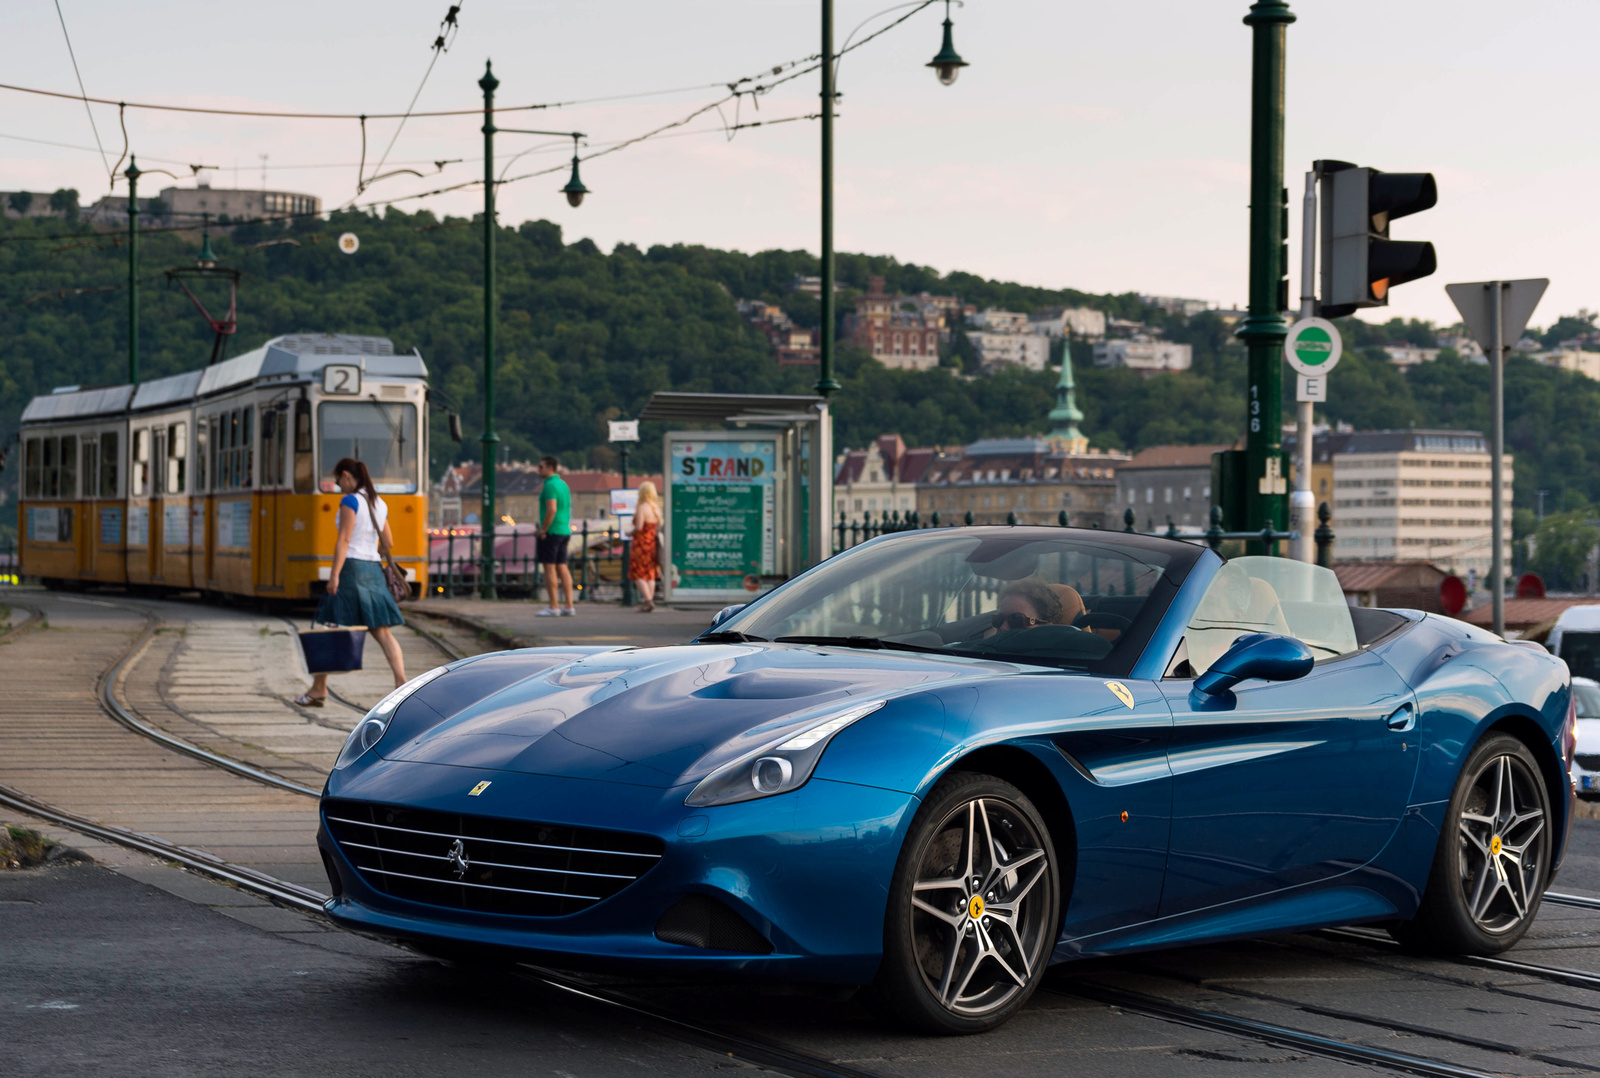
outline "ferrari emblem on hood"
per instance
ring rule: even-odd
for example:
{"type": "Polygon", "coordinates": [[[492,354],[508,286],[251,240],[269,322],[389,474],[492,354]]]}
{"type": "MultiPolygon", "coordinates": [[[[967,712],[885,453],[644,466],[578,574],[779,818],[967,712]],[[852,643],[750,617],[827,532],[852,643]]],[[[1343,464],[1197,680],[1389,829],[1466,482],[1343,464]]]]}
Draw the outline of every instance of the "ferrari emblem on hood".
{"type": "Polygon", "coordinates": [[[480,795],[492,784],[492,780],[485,780],[478,783],[469,791],[468,796],[476,797],[480,795]]]}
{"type": "Polygon", "coordinates": [[[1120,682],[1114,681],[1107,681],[1104,685],[1125,705],[1131,709],[1135,706],[1134,696],[1127,686],[1120,682]]]}

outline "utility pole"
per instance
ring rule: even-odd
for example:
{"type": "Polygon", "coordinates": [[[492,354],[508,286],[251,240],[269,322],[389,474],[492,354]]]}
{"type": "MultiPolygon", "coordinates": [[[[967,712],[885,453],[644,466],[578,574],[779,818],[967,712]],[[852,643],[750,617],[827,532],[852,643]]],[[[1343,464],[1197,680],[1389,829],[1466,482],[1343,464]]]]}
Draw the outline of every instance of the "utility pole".
{"type": "Polygon", "coordinates": [[[1288,328],[1282,313],[1287,304],[1287,192],[1284,187],[1285,59],[1286,26],[1296,19],[1285,0],[1256,0],[1243,22],[1253,30],[1253,45],[1249,311],[1237,334],[1248,348],[1247,425],[1244,484],[1245,530],[1282,529],[1286,522],[1287,482],[1281,468],[1281,440],[1282,349],[1288,328]]]}
{"type": "Polygon", "coordinates": [[[817,564],[833,554],[832,425],[829,397],[841,387],[834,374],[835,318],[833,227],[833,122],[836,99],[833,35],[833,0],[821,0],[821,153],[820,363],[818,379],[813,389],[824,399],[817,407],[817,417],[813,431],[811,460],[810,563],[817,564]]]}
{"type": "MultiPolygon", "coordinates": [[[[1314,560],[1313,531],[1316,505],[1312,485],[1312,472],[1314,464],[1313,401],[1297,399],[1297,440],[1299,455],[1290,509],[1290,531],[1298,533],[1298,538],[1291,541],[1291,558],[1311,564],[1314,560]]],[[[1300,319],[1316,316],[1315,270],[1317,219],[1317,172],[1306,172],[1303,205],[1300,319]]]]}
{"type": "Polygon", "coordinates": [[[1504,415],[1503,375],[1504,369],[1504,284],[1491,281],[1490,318],[1490,331],[1492,335],[1490,408],[1492,420],[1491,432],[1491,565],[1492,627],[1495,634],[1504,638],[1504,567],[1503,560],[1504,516],[1503,493],[1504,415]]]}
{"type": "Polygon", "coordinates": [[[139,303],[138,280],[137,181],[141,173],[137,168],[134,157],[130,154],[130,163],[124,174],[128,181],[129,191],[128,203],[129,233],[128,291],[129,295],[128,322],[128,377],[130,384],[138,385],[139,381],[139,303]]]}
{"type": "Polygon", "coordinates": [[[481,438],[483,470],[480,521],[481,599],[497,599],[494,577],[494,548],[496,524],[496,472],[499,440],[495,427],[494,383],[496,322],[495,249],[495,186],[493,148],[494,124],[493,107],[494,93],[500,82],[492,73],[492,65],[486,62],[486,72],[479,82],[484,98],[484,200],[483,223],[484,290],[483,368],[484,428],[481,438]]]}

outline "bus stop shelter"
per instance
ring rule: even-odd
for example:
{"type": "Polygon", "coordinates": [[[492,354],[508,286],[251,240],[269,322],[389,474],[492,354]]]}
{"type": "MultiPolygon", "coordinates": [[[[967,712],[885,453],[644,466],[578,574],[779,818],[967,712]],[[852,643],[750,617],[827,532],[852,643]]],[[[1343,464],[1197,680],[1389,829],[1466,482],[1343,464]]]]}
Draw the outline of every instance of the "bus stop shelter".
{"type": "Polygon", "coordinates": [[[661,537],[668,593],[675,601],[742,602],[832,555],[832,425],[827,400],[819,396],[656,392],[637,418],[670,425],[662,444],[665,519],[661,537]]]}

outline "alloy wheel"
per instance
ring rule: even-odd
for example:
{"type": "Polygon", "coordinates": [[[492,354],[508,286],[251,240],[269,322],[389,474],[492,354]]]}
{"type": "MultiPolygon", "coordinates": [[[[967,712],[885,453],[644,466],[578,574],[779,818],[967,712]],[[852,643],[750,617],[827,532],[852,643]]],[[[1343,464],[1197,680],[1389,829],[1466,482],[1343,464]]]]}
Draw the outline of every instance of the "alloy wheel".
{"type": "Polygon", "coordinates": [[[956,806],[937,829],[916,872],[912,897],[912,933],[916,962],[928,991],[952,1014],[978,1019],[1001,1009],[1028,986],[1049,942],[1052,901],[1048,849],[1030,820],[1018,807],[998,798],[977,798],[956,806]]]}
{"type": "Polygon", "coordinates": [[[1537,897],[1541,871],[1542,837],[1547,824],[1539,780],[1524,761],[1513,754],[1491,756],[1474,777],[1459,817],[1460,863],[1460,884],[1466,908],[1481,931],[1492,934],[1505,933],[1520,924],[1537,897]]]}

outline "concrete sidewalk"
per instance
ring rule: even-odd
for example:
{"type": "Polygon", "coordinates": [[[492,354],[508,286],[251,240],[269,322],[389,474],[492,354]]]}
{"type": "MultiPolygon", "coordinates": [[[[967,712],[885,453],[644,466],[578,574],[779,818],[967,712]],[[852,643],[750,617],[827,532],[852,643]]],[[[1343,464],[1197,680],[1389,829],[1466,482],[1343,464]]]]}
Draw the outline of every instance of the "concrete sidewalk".
{"type": "Polygon", "coordinates": [[[706,629],[716,611],[702,607],[678,608],[659,606],[653,613],[640,613],[637,607],[623,607],[614,602],[579,602],[573,617],[538,617],[539,611],[547,608],[544,601],[456,599],[429,599],[404,608],[424,614],[447,614],[466,619],[533,646],[557,644],[635,645],[644,646],[683,643],[706,629]]]}

